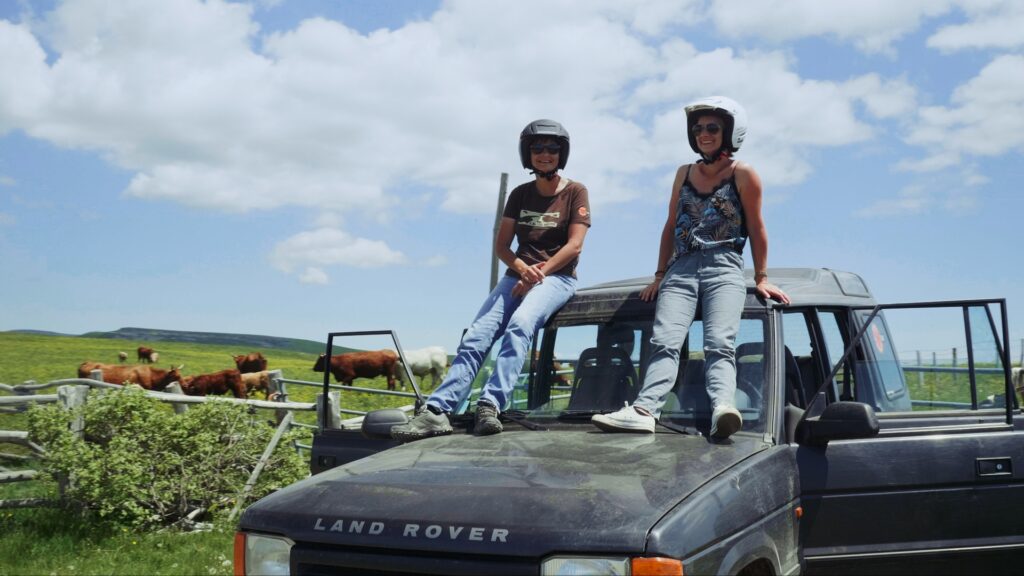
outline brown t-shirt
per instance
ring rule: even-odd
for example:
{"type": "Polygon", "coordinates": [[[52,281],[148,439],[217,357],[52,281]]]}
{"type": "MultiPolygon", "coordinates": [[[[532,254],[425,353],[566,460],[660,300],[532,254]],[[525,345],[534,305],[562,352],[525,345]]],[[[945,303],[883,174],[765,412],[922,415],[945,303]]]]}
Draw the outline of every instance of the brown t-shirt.
{"type": "MultiPolygon", "coordinates": [[[[588,192],[585,186],[572,180],[563,189],[553,196],[542,196],[537,189],[536,182],[532,181],[518,186],[511,192],[504,208],[503,217],[516,220],[515,232],[518,245],[515,255],[529,265],[547,261],[567,243],[569,224],[583,224],[589,227],[591,223],[588,192]]],[[[544,270],[545,275],[561,274],[576,277],[577,257],[558,270],[544,270]]],[[[518,278],[519,274],[510,267],[505,274],[518,278]]]]}

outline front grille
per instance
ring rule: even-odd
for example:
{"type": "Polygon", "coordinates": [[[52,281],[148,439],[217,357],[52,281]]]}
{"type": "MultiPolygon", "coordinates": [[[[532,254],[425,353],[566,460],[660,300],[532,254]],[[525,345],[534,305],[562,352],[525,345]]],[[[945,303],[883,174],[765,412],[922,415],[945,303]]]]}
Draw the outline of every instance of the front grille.
{"type": "Polygon", "coordinates": [[[411,576],[416,575],[454,575],[476,576],[484,574],[523,575],[537,576],[540,571],[537,560],[511,557],[470,555],[435,554],[364,548],[329,547],[304,544],[296,544],[291,550],[291,571],[293,575],[313,576],[342,575],[378,576],[391,575],[411,576]]]}

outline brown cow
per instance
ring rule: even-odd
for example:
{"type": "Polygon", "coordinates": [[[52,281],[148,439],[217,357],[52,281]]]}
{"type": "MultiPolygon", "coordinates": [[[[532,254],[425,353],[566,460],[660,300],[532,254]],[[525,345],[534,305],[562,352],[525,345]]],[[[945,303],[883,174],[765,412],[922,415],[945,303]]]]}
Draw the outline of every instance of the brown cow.
{"type": "MultiPolygon", "coordinates": [[[[398,361],[398,355],[394,351],[385,349],[376,351],[354,352],[332,355],[330,359],[331,365],[330,370],[336,381],[351,386],[355,378],[373,378],[381,375],[386,376],[389,390],[395,390],[396,365],[398,361]]],[[[321,354],[313,368],[317,372],[323,372],[325,365],[324,359],[325,355],[321,354]]]]}
{"type": "MultiPolygon", "coordinates": [[[[567,376],[567,369],[560,361],[552,360],[550,375],[551,383],[558,386],[568,386],[570,382],[567,376]]],[[[540,360],[540,350],[534,350],[532,354],[532,360],[529,365],[531,371],[535,371],[545,367],[537,365],[540,360]]]]}
{"type": "Polygon", "coordinates": [[[135,365],[106,364],[97,362],[87,361],[79,365],[78,372],[78,378],[89,378],[92,370],[101,370],[103,381],[108,383],[115,384],[135,383],[146,389],[160,391],[173,382],[183,380],[180,371],[184,366],[180,366],[167,370],[163,370],[149,366],[135,365]]]}
{"type": "Polygon", "coordinates": [[[235,398],[246,398],[245,385],[242,380],[240,371],[233,369],[229,369],[207,374],[184,377],[181,382],[182,390],[186,395],[197,396],[205,396],[211,394],[224,394],[230,391],[235,398]]]}
{"type": "Polygon", "coordinates": [[[238,370],[242,373],[251,373],[263,371],[267,370],[267,361],[259,351],[245,355],[234,355],[233,358],[236,364],[238,370]]]}
{"type": "Polygon", "coordinates": [[[152,363],[152,355],[154,351],[152,348],[141,346],[137,347],[137,355],[138,361],[148,363],[152,363]]]}
{"type": "Polygon", "coordinates": [[[262,371],[251,373],[242,373],[241,376],[243,382],[248,396],[252,396],[257,390],[263,392],[265,398],[269,398],[270,377],[268,371],[262,371]]]}

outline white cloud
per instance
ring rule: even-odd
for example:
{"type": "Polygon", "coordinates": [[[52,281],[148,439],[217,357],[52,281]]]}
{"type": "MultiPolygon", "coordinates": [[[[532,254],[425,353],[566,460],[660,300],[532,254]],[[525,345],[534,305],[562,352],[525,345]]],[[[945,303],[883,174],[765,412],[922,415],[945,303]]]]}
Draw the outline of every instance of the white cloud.
{"type": "Polygon", "coordinates": [[[853,213],[857,217],[867,219],[882,219],[938,213],[960,217],[977,207],[980,195],[986,192],[984,186],[989,182],[988,178],[979,175],[970,167],[966,167],[953,176],[946,175],[930,177],[899,190],[895,197],[878,200],[853,213]]]}
{"type": "Polygon", "coordinates": [[[1015,49],[1024,46],[1024,4],[1016,0],[986,0],[984,1],[964,2],[962,8],[969,18],[966,23],[944,26],[928,38],[926,45],[944,52],[950,52],[967,49],[1015,49]]]}
{"type": "Polygon", "coordinates": [[[0,225],[5,226],[13,225],[16,221],[14,216],[8,213],[4,212],[0,212],[0,225]]]}
{"type": "Polygon", "coordinates": [[[27,27],[15,25],[0,19],[0,136],[12,129],[22,127],[35,121],[39,118],[43,103],[47,102],[52,95],[46,76],[45,53],[27,27]]]}
{"type": "Polygon", "coordinates": [[[1003,55],[995,58],[973,78],[953,91],[950,106],[932,106],[922,108],[910,126],[906,141],[910,144],[924,148],[926,153],[924,158],[901,161],[899,168],[916,171],[931,171],[955,165],[965,156],[996,156],[1011,151],[1024,152],[1024,55],[1003,55]]]}
{"type": "Polygon", "coordinates": [[[329,283],[329,277],[323,269],[316,267],[307,267],[299,277],[300,282],[310,284],[314,284],[325,285],[329,283]]]}
{"type": "Polygon", "coordinates": [[[881,200],[855,212],[856,216],[863,218],[881,218],[921,214],[931,207],[933,201],[928,191],[920,186],[912,186],[900,191],[896,198],[881,200]]]}
{"type": "MultiPolygon", "coordinates": [[[[682,129],[682,104],[709,91],[732,95],[747,107],[752,125],[741,157],[757,167],[767,186],[797,184],[811,174],[814,150],[863,142],[875,133],[869,121],[904,115],[917,96],[905,81],[871,74],[836,82],[801,78],[788,51],[701,50],[674,34],[704,19],[703,1],[658,0],[639,4],[618,2],[448,0],[430,19],[365,35],[325,18],[311,18],[284,32],[261,35],[250,5],[214,0],[161,0],[161,4],[66,0],[34,30],[0,21],[0,133],[13,128],[64,147],[94,150],[133,175],[125,194],[221,211],[271,210],[292,205],[310,210],[313,230],[282,241],[270,259],[287,270],[403,261],[399,251],[373,239],[333,238],[356,245],[323,261],[300,248],[298,240],[345,234],[342,225],[354,217],[389,222],[429,190],[441,192],[432,205],[460,213],[490,213],[499,173],[510,172],[512,185],[527,178],[517,158],[516,137],[527,121],[545,116],[564,122],[574,143],[566,174],[590,187],[594,206],[627,201],[649,192],[637,185],[637,174],[671,172],[672,166],[693,157],[682,129]],[[49,63],[40,45],[44,40],[53,53],[49,63]]],[[[791,23],[799,34],[832,34],[879,50],[918,25],[920,18],[945,11],[912,1],[885,3],[887,24],[879,23],[880,3],[792,3],[805,11],[789,23],[790,4],[765,6],[744,1],[712,4],[710,14],[721,28],[745,36],[757,29],[782,31],[791,23]]]]}
{"type": "Polygon", "coordinates": [[[739,37],[756,37],[779,43],[807,37],[829,37],[851,43],[865,53],[892,53],[892,44],[918,28],[924,19],[939,16],[950,11],[956,3],[951,0],[830,0],[826,2],[819,0],[715,0],[709,8],[709,14],[721,34],[739,37]]]}
{"type": "Polygon", "coordinates": [[[9,176],[0,174],[0,186],[6,186],[8,187],[13,186],[17,183],[15,179],[9,176]]]}
{"type": "Polygon", "coordinates": [[[654,123],[653,150],[642,150],[662,163],[693,157],[685,134],[683,104],[708,93],[729,94],[746,108],[749,119],[748,136],[740,153],[741,158],[751,163],[768,185],[787,185],[802,182],[812,170],[808,150],[847,145],[864,141],[872,136],[872,128],[858,117],[857,104],[862,103],[878,116],[909,109],[914,92],[901,81],[888,82],[901,88],[884,103],[869,88],[887,84],[875,75],[869,75],[843,83],[837,83],[803,79],[792,70],[792,63],[783,52],[752,52],[737,54],[727,48],[700,53],[688,45],[677,43],[664,49],[665,57],[675,63],[665,75],[642,84],[633,101],[642,106],[670,106],[670,111],[656,117],[654,123]],[[693,83],[692,78],[702,78],[701,83],[693,83]]]}
{"type": "Polygon", "coordinates": [[[272,251],[269,257],[271,264],[280,271],[290,273],[297,269],[303,270],[301,277],[306,281],[315,280],[319,277],[326,281],[326,274],[322,267],[339,265],[361,268],[374,268],[402,264],[408,261],[403,254],[390,248],[385,242],[354,237],[343,231],[330,228],[320,228],[297,234],[277,244],[272,251]]]}
{"type": "Polygon", "coordinates": [[[868,74],[848,81],[844,86],[846,93],[862,102],[868,112],[877,118],[896,118],[905,116],[915,110],[917,96],[915,88],[904,79],[885,80],[876,74],[868,74]]]}
{"type": "Polygon", "coordinates": [[[447,264],[447,258],[443,255],[436,255],[427,259],[423,262],[423,266],[428,267],[439,267],[443,266],[447,264]]]}

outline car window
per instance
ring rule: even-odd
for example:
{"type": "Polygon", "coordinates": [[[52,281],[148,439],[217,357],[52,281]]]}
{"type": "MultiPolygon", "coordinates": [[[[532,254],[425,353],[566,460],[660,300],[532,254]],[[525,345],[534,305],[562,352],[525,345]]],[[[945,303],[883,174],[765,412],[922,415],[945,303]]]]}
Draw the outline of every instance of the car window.
{"type": "MultiPolygon", "coordinates": [[[[874,317],[866,326],[854,362],[857,381],[856,400],[867,403],[878,412],[971,410],[1005,407],[1005,376],[1001,359],[1001,345],[991,311],[987,305],[958,305],[886,309],[874,317]]],[[[854,315],[858,329],[863,327],[870,314],[869,310],[857,310],[854,315]]]]}

